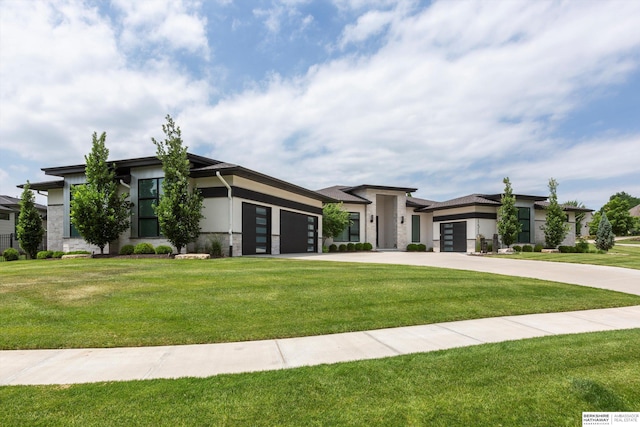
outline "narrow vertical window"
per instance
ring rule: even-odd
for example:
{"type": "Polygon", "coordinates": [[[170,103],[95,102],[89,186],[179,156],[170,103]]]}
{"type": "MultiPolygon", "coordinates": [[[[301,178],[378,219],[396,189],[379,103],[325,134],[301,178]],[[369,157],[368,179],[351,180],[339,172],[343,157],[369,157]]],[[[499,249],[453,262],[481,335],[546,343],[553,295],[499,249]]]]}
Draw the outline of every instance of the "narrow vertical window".
{"type": "Polygon", "coordinates": [[[412,235],[412,242],[415,243],[419,243],[420,241],[420,215],[412,215],[412,227],[411,231],[412,235]]]}
{"type": "Polygon", "coordinates": [[[518,243],[531,243],[531,219],[530,208],[526,207],[518,207],[518,220],[521,226],[521,230],[518,236],[518,243]]]}
{"type": "Polygon", "coordinates": [[[158,205],[162,192],[162,186],[163,178],[155,178],[151,179],[142,179],[138,181],[138,237],[157,237],[161,235],[160,231],[159,222],[154,207],[158,205]]]}

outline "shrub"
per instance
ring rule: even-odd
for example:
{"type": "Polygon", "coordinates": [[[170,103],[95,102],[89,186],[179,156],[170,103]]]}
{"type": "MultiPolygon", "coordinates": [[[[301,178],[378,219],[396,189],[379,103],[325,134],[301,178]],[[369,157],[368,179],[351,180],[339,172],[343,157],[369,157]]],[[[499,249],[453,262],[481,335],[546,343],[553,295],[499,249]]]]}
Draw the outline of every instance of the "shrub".
{"type": "Polygon", "coordinates": [[[327,246],[323,246],[322,249],[322,253],[327,253],[329,252],[329,248],[327,246]]]}
{"type": "Polygon", "coordinates": [[[533,250],[535,252],[542,252],[543,246],[542,244],[536,244],[533,250]]]}
{"type": "Polygon", "coordinates": [[[574,253],[576,252],[576,248],[573,246],[566,246],[562,245],[558,247],[558,248],[561,253],[574,253]]]}
{"type": "Polygon", "coordinates": [[[155,250],[153,246],[149,243],[147,243],[143,242],[136,245],[134,249],[134,254],[155,254],[155,250]]]}
{"type": "Polygon", "coordinates": [[[515,245],[511,248],[513,248],[515,252],[521,252],[522,250],[522,246],[518,245],[515,245]]]}
{"type": "Polygon", "coordinates": [[[77,251],[72,251],[65,253],[69,255],[84,254],[91,254],[91,252],[84,250],[75,250],[77,251]]]}
{"type": "Polygon", "coordinates": [[[6,262],[7,261],[14,261],[19,259],[19,254],[17,250],[12,248],[8,248],[3,252],[3,256],[6,262]]]}
{"type": "Polygon", "coordinates": [[[576,252],[581,253],[587,253],[589,250],[589,245],[587,242],[583,241],[576,243],[576,252]]]}
{"type": "Polygon", "coordinates": [[[164,245],[159,245],[159,246],[155,248],[155,253],[158,254],[172,254],[173,250],[170,246],[164,245]]]}
{"type": "Polygon", "coordinates": [[[363,244],[361,243],[356,243],[355,246],[355,250],[358,251],[362,251],[363,249],[363,244]]]}
{"type": "Polygon", "coordinates": [[[419,249],[417,249],[417,245],[413,243],[411,243],[407,245],[407,251],[411,252],[415,252],[419,249]]]}
{"type": "Polygon", "coordinates": [[[372,244],[368,242],[364,242],[366,243],[363,243],[363,250],[366,251],[371,251],[373,248],[372,244]]]}
{"type": "Polygon", "coordinates": [[[417,244],[417,250],[420,252],[426,252],[426,248],[427,249],[425,244],[417,244]]]}
{"type": "Polygon", "coordinates": [[[62,258],[63,255],[65,255],[65,252],[63,251],[54,251],[52,257],[53,258],[59,259],[62,258]]]}
{"type": "Polygon", "coordinates": [[[339,252],[346,252],[347,248],[347,245],[345,244],[340,244],[338,247],[339,252]]]}
{"type": "Polygon", "coordinates": [[[41,251],[37,252],[36,258],[39,259],[47,259],[52,258],[53,254],[53,251],[52,251],[44,250],[46,251],[41,251]]]}
{"type": "Polygon", "coordinates": [[[348,243],[347,246],[347,251],[351,252],[355,251],[355,244],[353,243],[348,243]]]}
{"type": "Polygon", "coordinates": [[[207,244],[208,252],[211,257],[218,258],[222,258],[223,256],[223,251],[222,244],[220,240],[216,238],[210,240],[210,244],[208,246],[207,244]]]}
{"type": "Polygon", "coordinates": [[[522,248],[522,252],[533,252],[533,248],[534,249],[531,245],[524,245],[522,248]]]}
{"type": "Polygon", "coordinates": [[[329,247],[329,252],[337,252],[338,250],[338,248],[336,244],[331,244],[329,247]]]}
{"type": "Polygon", "coordinates": [[[134,252],[134,246],[130,244],[122,246],[119,252],[120,255],[132,255],[134,252]]]}

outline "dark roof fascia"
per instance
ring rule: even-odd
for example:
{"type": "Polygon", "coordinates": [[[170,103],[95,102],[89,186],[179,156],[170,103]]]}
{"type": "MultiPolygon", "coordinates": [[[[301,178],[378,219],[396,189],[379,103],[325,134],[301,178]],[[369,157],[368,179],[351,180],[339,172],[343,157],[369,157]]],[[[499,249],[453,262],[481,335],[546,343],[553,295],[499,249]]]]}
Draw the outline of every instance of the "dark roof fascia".
{"type": "Polygon", "coordinates": [[[422,208],[416,209],[416,212],[434,212],[439,210],[443,210],[463,207],[474,206],[488,206],[497,207],[501,205],[495,203],[471,202],[456,204],[440,206],[435,205],[422,208]]]}
{"type": "MultiPolygon", "coordinates": [[[[49,181],[30,183],[30,189],[38,191],[46,191],[51,189],[55,189],[64,188],[64,180],[57,180],[53,181],[49,181]]],[[[24,188],[25,184],[21,184],[16,187],[20,188],[24,188]]]]}
{"type": "Polygon", "coordinates": [[[409,193],[416,192],[418,188],[400,187],[387,186],[375,185],[364,184],[356,186],[344,188],[342,191],[350,193],[357,190],[364,189],[388,190],[393,191],[400,191],[405,193],[409,193]]]}
{"type": "Polygon", "coordinates": [[[242,177],[301,195],[327,203],[337,202],[338,201],[320,193],[296,185],[246,168],[234,164],[224,163],[220,163],[192,170],[190,176],[194,178],[216,176],[216,171],[223,175],[234,175],[242,177]]]}
{"type": "MultiPolygon", "coordinates": [[[[584,212],[594,212],[594,210],[589,208],[584,208],[572,206],[570,205],[560,204],[561,208],[565,211],[584,212]]],[[[534,208],[538,210],[546,210],[548,207],[549,203],[547,202],[537,202],[534,204],[534,208]]]]}
{"type": "MultiPolygon", "coordinates": [[[[514,195],[517,201],[518,200],[531,200],[535,202],[536,201],[544,201],[548,199],[548,196],[527,195],[515,194],[514,195]]],[[[480,196],[490,200],[495,200],[493,201],[501,202],[502,196],[502,194],[493,194],[491,195],[480,195],[480,196]]]]}
{"type": "MultiPolygon", "coordinates": [[[[115,164],[117,169],[121,171],[135,167],[140,167],[161,165],[160,159],[156,156],[146,157],[108,161],[106,162],[110,165],[115,164]]],[[[73,174],[84,173],[86,166],[85,164],[64,166],[59,167],[41,168],[48,175],[64,177],[64,176],[73,174]]],[[[199,168],[220,163],[220,161],[188,153],[187,156],[192,165],[192,168],[199,168]]],[[[122,172],[123,176],[128,173],[122,172]]]]}

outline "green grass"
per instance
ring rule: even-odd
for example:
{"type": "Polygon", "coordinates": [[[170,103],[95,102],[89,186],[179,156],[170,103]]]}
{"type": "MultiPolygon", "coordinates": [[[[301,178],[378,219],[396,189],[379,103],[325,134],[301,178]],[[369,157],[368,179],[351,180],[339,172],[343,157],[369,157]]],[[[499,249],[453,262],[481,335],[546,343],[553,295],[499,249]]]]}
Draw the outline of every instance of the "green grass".
{"type": "Polygon", "coordinates": [[[630,238],[622,240],[617,240],[616,243],[629,244],[635,244],[640,245],[640,237],[633,237],[631,238],[630,238]]]}
{"type": "Polygon", "coordinates": [[[170,426],[212,425],[291,426],[492,426],[580,426],[582,411],[640,411],[640,329],[538,338],[383,359],[251,374],[225,375],[203,379],[158,380],[63,386],[13,386],[0,388],[0,426],[42,425],[51,426],[137,425],[170,426]]]}
{"type": "Polygon", "coordinates": [[[47,261],[24,261],[5,263],[0,266],[0,349],[15,349],[139,346],[242,341],[324,334],[508,315],[576,310],[640,304],[640,297],[602,290],[530,279],[445,269],[389,265],[353,264],[257,258],[235,258],[208,261],[157,259],[90,259],[47,261]]]}
{"type": "MultiPolygon", "coordinates": [[[[596,253],[547,253],[521,252],[514,255],[510,255],[504,258],[536,260],[559,262],[600,265],[636,269],[640,269],[640,246],[636,247],[621,246],[617,245],[607,253],[600,254],[596,253]]],[[[596,246],[590,245],[593,250],[596,246]]]]}

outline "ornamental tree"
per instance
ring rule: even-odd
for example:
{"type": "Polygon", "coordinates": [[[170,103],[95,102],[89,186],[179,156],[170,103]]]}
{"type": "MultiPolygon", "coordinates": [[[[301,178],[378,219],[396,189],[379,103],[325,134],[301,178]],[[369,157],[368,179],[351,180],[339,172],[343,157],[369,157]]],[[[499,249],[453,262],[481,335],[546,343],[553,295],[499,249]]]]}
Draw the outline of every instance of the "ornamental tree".
{"type": "Polygon", "coordinates": [[[125,199],[129,197],[128,193],[118,194],[118,184],[115,177],[115,165],[109,166],[107,162],[109,151],[105,146],[106,136],[104,131],[98,139],[96,131],[92,136],[92,148],[90,153],[85,156],[86,166],[85,170],[86,178],[86,184],[73,186],[71,190],[72,198],[70,208],[71,221],[85,241],[99,247],[102,255],[106,245],[115,240],[130,227],[130,202],[125,199]]]}
{"type": "Polygon", "coordinates": [[[569,230],[569,226],[566,220],[566,215],[558,202],[557,195],[557,190],[558,184],[556,180],[552,178],[550,178],[548,186],[550,191],[549,202],[546,214],[546,223],[541,227],[544,233],[546,247],[551,248],[556,248],[565,238],[569,230]]]}
{"type": "Polygon", "coordinates": [[[603,212],[600,219],[596,235],[595,244],[598,249],[602,250],[607,251],[612,248],[615,244],[615,236],[612,230],[612,226],[608,219],[606,212],[603,212]]]}
{"type": "Polygon", "coordinates": [[[35,205],[35,198],[31,190],[29,181],[26,182],[21,197],[19,218],[16,226],[17,236],[20,246],[31,259],[35,259],[44,235],[44,229],[42,223],[42,219],[35,205]]]}
{"type": "Polygon", "coordinates": [[[509,246],[517,241],[518,236],[523,226],[519,223],[518,216],[518,209],[515,205],[515,196],[513,195],[510,181],[508,177],[507,177],[502,180],[506,187],[501,198],[501,205],[498,211],[498,219],[497,228],[502,240],[503,244],[509,246]]]}
{"type": "Polygon", "coordinates": [[[348,226],[350,225],[350,215],[348,211],[343,210],[342,206],[342,202],[338,203],[328,203],[323,206],[323,217],[322,221],[323,233],[323,240],[336,237],[348,226]]]}
{"type": "Polygon", "coordinates": [[[166,137],[164,141],[158,141],[152,138],[152,142],[157,146],[157,157],[161,160],[164,173],[163,191],[158,204],[155,208],[162,234],[176,247],[178,255],[187,244],[196,240],[200,234],[200,219],[203,218],[201,212],[203,201],[203,196],[196,187],[189,190],[190,164],[187,153],[187,147],[183,147],[180,128],[176,126],[171,116],[166,115],[167,124],[161,126],[166,137]]]}

